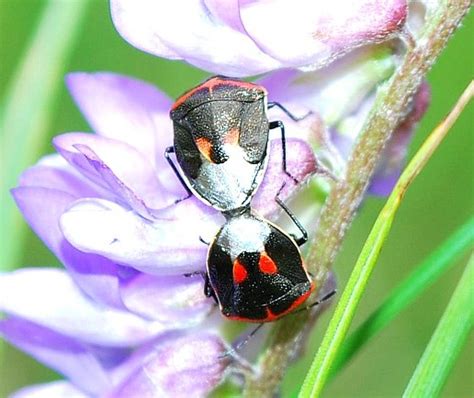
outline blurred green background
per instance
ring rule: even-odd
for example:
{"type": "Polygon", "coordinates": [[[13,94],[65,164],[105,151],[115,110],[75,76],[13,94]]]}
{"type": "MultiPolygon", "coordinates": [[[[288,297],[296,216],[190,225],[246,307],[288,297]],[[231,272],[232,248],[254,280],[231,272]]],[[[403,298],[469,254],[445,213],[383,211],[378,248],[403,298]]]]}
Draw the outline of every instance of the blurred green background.
{"type": "MultiPolygon", "coordinates": [[[[359,324],[376,308],[390,290],[417,264],[471,215],[474,203],[473,120],[471,103],[461,117],[428,165],[410,189],[402,205],[354,323],[359,324]]],[[[449,299],[467,261],[465,257],[365,348],[330,384],[324,394],[328,397],[396,397],[401,395],[449,299]]],[[[70,71],[114,71],[137,77],[154,83],[170,96],[175,97],[204,78],[207,74],[180,63],[159,59],[141,52],[129,45],[114,31],[109,15],[108,4],[105,0],[87,1],[71,51],[57,72],[61,76],[70,71]]],[[[409,152],[413,153],[427,135],[450,109],[473,75],[473,57],[474,17],[471,13],[428,76],[432,89],[432,103],[418,130],[409,152]]],[[[1,0],[0,5],[0,98],[2,107],[11,88],[11,81],[19,67],[46,2],[39,0],[1,0]]],[[[0,361],[0,397],[6,397],[13,391],[25,385],[57,379],[59,376],[12,347],[5,346],[0,361]]],[[[366,236],[383,204],[383,199],[370,197],[365,201],[348,235],[342,252],[338,258],[336,272],[342,287],[349,274],[366,236]]],[[[45,154],[52,152],[50,138],[60,132],[90,130],[71,100],[61,79],[57,94],[49,105],[51,119],[45,122],[49,138],[39,143],[33,149],[45,154]]],[[[459,359],[443,393],[444,397],[468,397],[474,395],[474,341],[471,335],[464,351],[459,359]]],[[[16,212],[8,215],[25,233],[19,236],[22,247],[18,262],[9,267],[53,265],[59,263],[28,229],[16,212]]],[[[284,397],[291,397],[296,394],[320,340],[330,314],[325,314],[312,338],[310,349],[304,359],[290,370],[284,386],[284,397]]],[[[16,139],[17,150],[23,151],[28,131],[24,131],[25,136],[16,139]]],[[[56,0],[56,5],[64,7],[81,0],[56,0]]],[[[7,148],[2,148],[2,172],[10,172],[5,170],[4,157],[7,148]]],[[[49,60],[39,57],[37,68],[49,60]]],[[[3,234],[14,226],[2,225],[3,234]]],[[[8,209],[7,198],[3,197],[2,207],[8,209]]],[[[26,111],[22,118],[29,118],[26,111]]],[[[69,29],[60,25],[60,29],[69,29]]]]}

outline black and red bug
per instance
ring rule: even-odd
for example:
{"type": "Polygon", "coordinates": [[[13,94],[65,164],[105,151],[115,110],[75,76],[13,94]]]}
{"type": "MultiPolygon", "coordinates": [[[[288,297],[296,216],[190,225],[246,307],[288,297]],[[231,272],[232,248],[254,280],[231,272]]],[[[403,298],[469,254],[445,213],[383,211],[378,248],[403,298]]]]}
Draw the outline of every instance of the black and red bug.
{"type": "Polygon", "coordinates": [[[230,218],[223,226],[210,246],[207,262],[207,269],[210,286],[217,299],[223,315],[231,319],[252,322],[266,322],[275,320],[292,311],[305,301],[315,288],[305,268],[297,244],[288,234],[275,225],[246,211],[230,218]]]}
{"type": "Polygon", "coordinates": [[[174,146],[167,148],[165,155],[171,166],[187,191],[189,196],[193,193],[202,201],[223,213],[227,220],[210,245],[207,260],[206,294],[215,298],[224,316],[232,319],[255,322],[266,322],[276,320],[292,311],[304,302],[315,288],[306,270],[298,247],[307,241],[307,233],[295,217],[278,197],[274,198],[302,232],[302,237],[295,239],[280,228],[252,212],[249,202],[262,181],[268,159],[269,129],[279,128],[282,136],[283,169],[286,173],[286,152],[284,128],[282,121],[268,122],[267,111],[269,107],[278,106],[291,117],[295,119],[287,110],[277,103],[267,103],[267,92],[263,86],[217,75],[182,95],[173,105],[170,115],[174,125],[174,146]],[[180,166],[181,172],[169,156],[174,152],[180,166]]]}
{"type": "Polygon", "coordinates": [[[220,211],[225,211],[248,205],[252,196],[262,179],[266,167],[269,125],[266,113],[267,106],[265,89],[259,85],[218,77],[214,77],[180,97],[172,107],[171,116],[174,126],[174,152],[191,191],[202,200],[220,211]]]}

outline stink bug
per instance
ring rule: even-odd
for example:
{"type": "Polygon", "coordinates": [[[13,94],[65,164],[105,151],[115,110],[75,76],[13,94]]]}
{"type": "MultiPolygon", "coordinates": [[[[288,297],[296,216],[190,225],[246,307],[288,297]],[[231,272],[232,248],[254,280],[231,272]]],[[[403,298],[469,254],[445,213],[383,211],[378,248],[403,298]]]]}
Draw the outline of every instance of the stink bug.
{"type": "Polygon", "coordinates": [[[252,322],[266,322],[275,320],[295,309],[306,300],[314,289],[314,285],[307,274],[296,242],[276,225],[245,211],[244,213],[231,217],[223,226],[210,246],[207,262],[208,283],[207,294],[217,298],[222,314],[230,319],[252,322]]]}
{"type": "Polygon", "coordinates": [[[166,153],[167,159],[186,188],[189,196],[193,193],[203,201],[221,211],[227,211],[247,206],[262,180],[267,164],[267,155],[269,139],[269,129],[280,128],[282,135],[284,169],[286,173],[286,164],[284,126],[280,121],[268,123],[267,108],[277,105],[292,117],[282,106],[276,103],[267,104],[267,92],[263,86],[219,76],[208,79],[202,84],[182,95],[173,105],[170,114],[174,127],[174,146],[167,149],[166,153]],[[174,151],[183,173],[186,184],[168,155],[174,151]]]}
{"type": "Polygon", "coordinates": [[[213,297],[219,305],[223,315],[231,319],[254,322],[266,322],[275,320],[287,314],[303,303],[315,288],[304,266],[298,246],[306,242],[307,233],[295,217],[277,196],[275,199],[304,235],[297,240],[275,225],[256,215],[250,210],[250,201],[262,180],[268,160],[269,129],[279,128],[281,132],[283,155],[283,168],[286,173],[286,152],[284,127],[282,121],[268,122],[267,111],[269,107],[278,106],[294,120],[298,120],[277,103],[267,104],[267,92],[262,86],[233,79],[218,76],[212,78],[181,96],[172,107],[170,115],[174,125],[174,146],[166,149],[165,156],[190,197],[194,193],[200,200],[222,212],[227,220],[210,245],[208,253],[205,293],[213,297]],[[168,155],[174,152],[181,169],[181,173],[168,155]]]}

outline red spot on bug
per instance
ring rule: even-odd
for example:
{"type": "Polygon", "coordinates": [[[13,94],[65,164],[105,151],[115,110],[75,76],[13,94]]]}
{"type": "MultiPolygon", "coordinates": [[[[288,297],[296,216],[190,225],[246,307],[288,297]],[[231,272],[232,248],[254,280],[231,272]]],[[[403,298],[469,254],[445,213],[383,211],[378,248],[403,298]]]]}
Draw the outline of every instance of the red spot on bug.
{"type": "Polygon", "coordinates": [[[234,145],[238,145],[239,140],[240,136],[240,131],[236,126],[228,131],[224,137],[224,143],[234,145]]]}
{"type": "Polygon", "coordinates": [[[260,254],[259,264],[259,268],[262,273],[269,274],[274,274],[278,272],[278,268],[275,263],[268,255],[265,251],[260,254]]]}
{"type": "Polygon", "coordinates": [[[208,139],[204,137],[200,137],[195,140],[197,147],[202,154],[208,161],[212,163],[211,157],[212,145],[212,144],[209,139],[208,139]]]}
{"type": "Polygon", "coordinates": [[[240,263],[238,259],[237,258],[234,262],[233,267],[233,279],[235,283],[239,284],[246,280],[248,276],[248,273],[244,266],[240,263]]]}

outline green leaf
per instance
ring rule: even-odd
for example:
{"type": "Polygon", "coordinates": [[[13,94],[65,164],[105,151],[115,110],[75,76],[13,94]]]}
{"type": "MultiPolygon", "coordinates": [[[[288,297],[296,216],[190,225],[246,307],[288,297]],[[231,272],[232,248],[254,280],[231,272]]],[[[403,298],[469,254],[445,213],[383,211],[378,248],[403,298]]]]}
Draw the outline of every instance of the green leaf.
{"type": "Polygon", "coordinates": [[[0,107],[0,146],[2,150],[2,166],[0,172],[0,191],[2,205],[0,211],[1,226],[0,236],[2,236],[0,270],[10,269],[17,263],[22,245],[22,233],[24,225],[9,193],[10,189],[16,185],[20,173],[37,159],[47,143],[48,131],[52,116],[52,108],[58,89],[62,85],[67,60],[73,48],[72,44],[78,36],[88,0],[76,0],[74,1],[49,1],[46,5],[37,27],[15,75],[12,80],[0,107]]]}
{"type": "Polygon", "coordinates": [[[381,249],[391,228],[392,223],[399,206],[410,184],[423,168],[428,160],[444,138],[459,115],[474,93],[474,83],[471,83],[462,95],[453,109],[448,116],[430,135],[419,149],[402,174],[377,219],[363,247],[352,273],[339,301],[322,342],[299,393],[301,398],[314,397],[319,397],[327,380],[332,366],[350,326],[356,310],[378,258],[381,249]]]}
{"type": "Polygon", "coordinates": [[[474,242],[474,217],[463,225],[434,251],[397,287],[393,290],[389,296],[343,343],[331,369],[330,377],[334,376],[371,338],[379,332],[401,312],[405,309],[432,284],[448,270],[455,262],[474,242]]]}
{"type": "Polygon", "coordinates": [[[422,356],[408,385],[403,395],[404,398],[433,398],[439,395],[462,348],[468,336],[474,325],[474,254],[470,260],[443,315],[422,356]]]}

